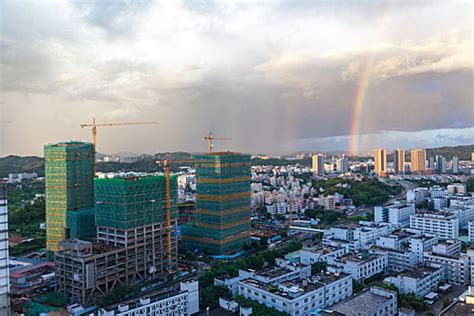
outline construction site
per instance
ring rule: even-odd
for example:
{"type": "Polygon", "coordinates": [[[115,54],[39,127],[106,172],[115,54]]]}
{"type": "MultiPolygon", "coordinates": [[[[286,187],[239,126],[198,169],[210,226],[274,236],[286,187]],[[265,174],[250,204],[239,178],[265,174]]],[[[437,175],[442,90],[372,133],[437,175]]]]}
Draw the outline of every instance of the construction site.
{"type": "Polygon", "coordinates": [[[212,148],[211,143],[208,154],[195,155],[196,185],[196,207],[194,219],[182,228],[182,243],[187,249],[205,251],[215,255],[219,255],[239,251],[245,243],[250,242],[250,156],[229,152],[211,152],[212,148]]]}
{"type": "Polygon", "coordinates": [[[176,208],[177,188],[175,176],[159,176],[128,177],[107,179],[95,179],[96,221],[96,243],[75,239],[66,240],[60,243],[62,251],[57,252],[55,257],[57,284],[57,291],[68,296],[72,302],[88,306],[94,304],[97,299],[108,294],[119,285],[128,285],[157,279],[166,272],[172,271],[177,265],[177,254],[178,250],[176,208]]]}
{"type": "Polygon", "coordinates": [[[95,236],[94,219],[94,188],[93,183],[94,171],[94,148],[92,144],[80,142],[63,142],[55,144],[44,145],[45,165],[45,179],[47,236],[47,249],[51,251],[60,251],[59,242],[64,239],[75,238],[87,240],[95,236]]]}

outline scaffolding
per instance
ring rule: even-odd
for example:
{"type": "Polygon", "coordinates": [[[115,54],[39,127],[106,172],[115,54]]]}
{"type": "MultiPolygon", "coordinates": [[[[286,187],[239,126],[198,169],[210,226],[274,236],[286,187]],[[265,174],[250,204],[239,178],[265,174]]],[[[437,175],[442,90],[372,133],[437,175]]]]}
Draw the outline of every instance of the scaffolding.
{"type": "Polygon", "coordinates": [[[193,221],[182,228],[183,234],[182,238],[184,246],[190,249],[206,250],[214,254],[222,254],[240,250],[242,246],[250,241],[250,156],[227,152],[195,155],[196,180],[197,184],[195,217],[193,221]]]}
{"type": "Polygon", "coordinates": [[[59,242],[69,237],[68,232],[73,231],[78,234],[78,238],[86,238],[89,236],[82,235],[83,230],[87,234],[87,229],[78,228],[77,226],[85,216],[90,218],[90,209],[94,208],[93,176],[94,154],[93,145],[89,143],[77,142],[63,142],[61,143],[44,145],[45,167],[46,218],[47,228],[47,250],[56,251],[60,249],[59,242]],[[68,218],[67,212],[73,212],[68,218]],[[84,211],[84,217],[80,213],[84,211]]]}
{"type": "MultiPolygon", "coordinates": [[[[166,221],[166,182],[164,176],[148,176],[144,177],[136,177],[103,179],[95,178],[96,218],[96,226],[116,228],[125,230],[129,229],[166,221]]],[[[170,178],[170,196],[171,219],[176,219],[177,179],[173,174],[170,178]]]]}

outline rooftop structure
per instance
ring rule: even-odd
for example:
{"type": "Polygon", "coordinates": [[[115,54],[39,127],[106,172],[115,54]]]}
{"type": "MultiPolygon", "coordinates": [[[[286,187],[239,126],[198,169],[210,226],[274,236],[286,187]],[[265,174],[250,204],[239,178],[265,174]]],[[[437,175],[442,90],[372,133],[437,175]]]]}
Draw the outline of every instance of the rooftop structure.
{"type": "Polygon", "coordinates": [[[206,250],[213,254],[224,254],[240,250],[242,246],[250,241],[250,156],[229,152],[195,155],[196,181],[196,201],[195,220],[182,228],[183,235],[182,237],[183,245],[189,249],[195,249],[206,250]]]}
{"type": "Polygon", "coordinates": [[[88,239],[93,237],[95,232],[94,221],[94,187],[93,183],[94,149],[92,144],[80,142],[63,142],[55,144],[44,145],[45,169],[45,178],[47,238],[47,249],[53,251],[59,250],[59,242],[65,239],[72,238],[88,239]]]}

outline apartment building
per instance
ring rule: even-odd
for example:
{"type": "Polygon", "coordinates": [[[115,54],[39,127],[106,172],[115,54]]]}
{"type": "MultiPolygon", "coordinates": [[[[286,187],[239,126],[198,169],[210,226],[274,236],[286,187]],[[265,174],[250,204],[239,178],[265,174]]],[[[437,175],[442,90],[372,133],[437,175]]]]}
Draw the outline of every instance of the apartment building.
{"type": "Polygon", "coordinates": [[[401,203],[397,204],[393,204],[385,207],[380,206],[374,207],[374,221],[377,223],[388,223],[393,226],[400,227],[408,227],[410,223],[410,215],[415,214],[415,205],[407,203],[401,203]]]}
{"type": "Polygon", "coordinates": [[[384,282],[394,285],[399,291],[399,293],[414,293],[417,297],[422,297],[432,291],[436,291],[439,284],[444,278],[444,270],[443,266],[414,266],[410,269],[385,278],[384,282]]]}
{"type": "Polygon", "coordinates": [[[394,291],[375,286],[351,298],[335,305],[331,309],[331,311],[340,313],[343,315],[375,315],[394,316],[398,314],[397,297],[397,293],[394,291]]]}
{"type": "Polygon", "coordinates": [[[386,272],[388,265],[388,254],[372,254],[366,251],[361,252],[353,253],[341,257],[334,260],[333,265],[341,268],[343,272],[348,274],[352,276],[352,278],[358,281],[362,281],[378,273],[386,272]]]}
{"type": "Polygon", "coordinates": [[[446,212],[442,212],[434,214],[429,213],[410,215],[410,228],[419,230],[424,233],[428,233],[437,235],[441,239],[456,239],[459,235],[459,219],[454,215],[450,213],[446,212]]]}

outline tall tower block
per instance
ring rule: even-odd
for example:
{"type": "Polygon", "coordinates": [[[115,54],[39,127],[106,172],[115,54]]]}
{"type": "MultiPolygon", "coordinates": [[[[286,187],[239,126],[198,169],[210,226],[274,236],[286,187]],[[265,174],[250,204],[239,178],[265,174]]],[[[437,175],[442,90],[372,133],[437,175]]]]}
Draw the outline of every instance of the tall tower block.
{"type": "Polygon", "coordinates": [[[374,152],[374,163],[375,161],[374,172],[379,176],[384,176],[387,172],[387,160],[386,149],[375,149],[374,152]]]}
{"type": "Polygon", "coordinates": [[[404,173],[405,157],[405,153],[404,149],[397,149],[395,150],[394,151],[394,173],[397,174],[402,174],[404,173]]]}
{"type": "Polygon", "coordinates": [[[0,315],[10,315],[10,308],[9,289],[10,285],[9,266],[9,262],[8,233],[8,213],[6,191],[6,183],[0,180],[0,315]]]}
{"type": "Polygon", "coordinates": [[[205,250],[213,254],[222,254],[239,251],[244,244],[250,242],[250,218],[251,212],[250,205],[250,156],[229,152],[216,152],[195,156],[196,179],[197,187],[195,219],[183,228],[182,240],[185,247],[192,250],[196,249],[205,250]]]}
{"type": "Polygon", "coordinates": [[[93,183],[94,153],[93,145],[89,143],[77,142],[63,142],[55,144],[44,145],[45,167],[46,218],[47,236],[47,249],[51,251],[60,250],[59,241],[70,238],[87,239],[93,237],[95,233],[94,220],[94,187],[93,183]]]}
{"type": "Polygon", "coordinates": [[[425,172],[426,170],[426,150],[424,149],[415,149],[411,151],[411,172],[425,172]]]}

